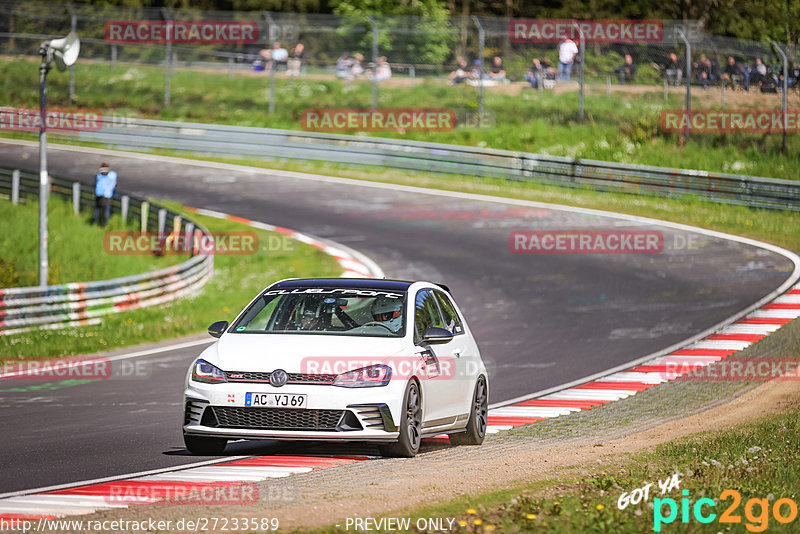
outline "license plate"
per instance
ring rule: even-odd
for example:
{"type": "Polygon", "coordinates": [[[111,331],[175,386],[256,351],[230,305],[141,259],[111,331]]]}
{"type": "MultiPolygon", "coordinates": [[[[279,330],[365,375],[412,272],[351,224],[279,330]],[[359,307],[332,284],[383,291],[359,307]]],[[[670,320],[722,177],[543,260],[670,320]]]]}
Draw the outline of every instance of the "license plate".
{"type": "Polygon", "coordinates": [[[306,408],[307,402],[307,394],[283,394],[247,392],[245,399],[245,406],[262,407],[300,408],[306,408]]]}

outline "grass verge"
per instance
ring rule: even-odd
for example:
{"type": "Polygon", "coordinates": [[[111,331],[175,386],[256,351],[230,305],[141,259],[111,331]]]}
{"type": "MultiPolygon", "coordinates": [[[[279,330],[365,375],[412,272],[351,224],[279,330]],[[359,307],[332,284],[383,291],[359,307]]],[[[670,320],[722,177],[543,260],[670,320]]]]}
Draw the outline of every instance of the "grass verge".
{"type": "MultiPolygon", "coordinates": [[[[82,213],[74,216],[71,203],[58,196],[52,196],[48,205],[48,257],[49,261],[48,284],[59,284],[78,281],[102,280],[154,271],[178,263],[184,259],[174,256],[139,255],[135,256],[110,255],[104,251],[104,233],[111,231],[119,232],[138,230],[131,219],[125,225],[118,214],[113,214],[107,227],[102,228],[91,224],[92,211],[84,207],[82,213]]],[[[0,288],[38,286],[38,240],[39,202],[28,202],[14,205],[9,201],[0,199],[0,219],[3,223],[3,231],[0,235],[0,288]]]]}
{"type": "Polygon", "coordinates": [[[7,364],[22,359],[33,359],[85,354],[147,342],[154,342],[201,332],[211,323],[217,320],[231,320],[253,297],[256,293],[274,281],[286,277],[338,276],[342,269],[335,260],[318,249],[289,239],[281,234],[254,229],[240,223],[183,212],[176,203],[162,202],[166,206],[200,223],[212,232],[253,231],[259,236],[259,251],[252,255],[215,255],[214,275],[199,294],[161,306],[156,306],[104,317],[100,325],[58,330],[40,330],[8,336],[0,336],[0,359],[7,364]]]}

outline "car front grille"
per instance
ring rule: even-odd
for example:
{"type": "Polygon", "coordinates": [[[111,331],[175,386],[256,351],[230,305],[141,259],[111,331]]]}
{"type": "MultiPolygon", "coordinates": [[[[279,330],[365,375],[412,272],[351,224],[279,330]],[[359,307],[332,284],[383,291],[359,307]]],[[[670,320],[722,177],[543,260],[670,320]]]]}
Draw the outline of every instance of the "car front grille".
{"type": "MultiPolygon", "coordinates": [[[[287,373],[287,384],[331,385],[335,379],[337,375],[333,374],[290,373],[287,373]]],[[[246,382],[269,383],[270,376],[271,372],[252,372],[230,371],[225,373],[226,377],[229,382],[246,382]]]]}
{"type": "Polygon", "coordinates": [[[207,408],[207,411],[211,409],[216,417],[218,428],[235,428],[273,430],[337,431],[337,427],[345,412],[344,410],[302,409],[235,407],[222,407],[217,406],[207,408]]]}

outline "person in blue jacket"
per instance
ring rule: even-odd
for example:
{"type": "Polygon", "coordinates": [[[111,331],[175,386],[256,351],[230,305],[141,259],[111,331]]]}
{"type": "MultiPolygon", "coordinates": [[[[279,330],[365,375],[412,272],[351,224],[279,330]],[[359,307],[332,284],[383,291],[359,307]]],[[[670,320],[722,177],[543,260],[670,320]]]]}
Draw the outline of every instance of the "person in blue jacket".
{"type": "Polygon", "coordinates": [[[110,169],[107,162],[103,162],[96,176],[95,195],[96,198],[93,219],[93,223],[98,223],[102,207],[103,215],[102,226],[106,225],[110,218],[111,202],[117,183],[117,173],[110,169]]]}

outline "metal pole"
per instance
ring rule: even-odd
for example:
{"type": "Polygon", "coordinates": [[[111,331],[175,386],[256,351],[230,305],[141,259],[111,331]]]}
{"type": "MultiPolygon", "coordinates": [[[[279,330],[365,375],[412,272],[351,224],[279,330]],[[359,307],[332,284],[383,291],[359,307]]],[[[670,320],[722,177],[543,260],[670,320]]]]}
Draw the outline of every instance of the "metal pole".
{"type": "Polygon", "coordinates": [[[580,69],[579,101],[579,120],[582,122],[584,118],[584,105],[585,73],[585,43],[584,34],[577,23],[573,21],[573,26],[578,32],[579,39],[580,59],[581,64],[580,69]]]}
{"type": "Polygon", "coordinates": [[[372,59],[373,65],[372,88],[372,109],[377,109],[378,105],[378,86],[376,78],[376,74],[378,59],[378,51],[379,29],[372,15],[368,15],[368,19],[372,29],[372,59]]]}
{"type": "MultiPolygon", "coordinates": [[[[270,86],[269,97],[268,112],[272,115],[275,111],[275,66],[275,62],[271,57],[270,62],[270,86]]],[[[273,40],[274,21],[269,12],[263,12],[267,23],[267,49],[271,49],[273,40]]]]}
{"type": "Polygon", "coordinates": [[[161,9],[162,16],[167,24],[167,34],[168,38],[166,42],[165,61],[165,78],[164,101],[164,107],[166,108],[170,106],[170,91],[171,93],[170,84],[170,64],[172,57],[171,47],[172,43],[172,29],[171,18],[168,8],[165,7],[161,9]]]}
{"type": "Polygon", "coordinates": [[[73,182],[72,190],[73,194],[73,211],[74,215],[78,215],[80,211],[80,204],[81,184],[78,182],[73,182]]]}
{"type": "Polygon", "coordinates": [[[786,153],[786,147],[788,124],[788,103],[787,99],[788,87],[788,59],[786,54],[776,41],[771,42],[782,57],[783,61],[783,73],[782,96],[783,133],[782,146],[782,152],[786,153]]]}
{"type": "Polygon", "coordinates": [[[726,87],[725,89],[726,84],[724,82],[721,84],[721,88],[722,108],[724,109],[726,105],[726,87]]]}
{"type": "MultiPolygon", "coordinates": [[[[69,67],[70,71],[69,88],[69,100],[70,104],[73,104],[75,100],[74,96],[75,94],[75,69],[74,64],[69,67]]],[[[77,28],[77,16],[71,3],[67,3],[66,7],[70,14],[70,23],[72,32],[76,32],[77,28]]]]}
{"type": "Polygon", "coordinates": [[[13,205],[18,204],[19,200],[20,173],[20,169],[15,169],[12,173],[12,185],[11,200],[13,205]]]}
{"type": "Polygon", "coordinates": [[[664,98],[665,102],[668,102],[668,96],[669,90],[668,81],[666,77],[664,79],[664,98]]]}
{"type": "Polygon", "coordinates": [[[116,65],[117,57],[118,50],[117,52],[117,46],[118,45],[115,44],[111,45],[111,66],[112,70],[116,65]]]}
{"type": "Polygon", "coordinates": [[[47,165],[46,115],[46,99],[47,95],[46,84],[46,77],[50,68],[48,60],[49,52],[47,46],[42,46],[39,51],[42,56],[42,62],[40,66],[40,152],[39,170],[40,180],[39,205],[39,285],[45,288],[48,284],[48,206],[49,184],[47,165]]]}
{"type": "Polygon", "coordinates": [[[121,216],[123,223],[127,223],[127,219],[129,210],[130,197],[127,195],[121,195],[121,216]]]}
{"type": "Polygon", "coordinates": [[[691,55],[691,45],[684,32],[679,29],[676,31],[685,44],[686,52],[686,101],[685,105],[686,113],[686,124],[685,139],[688,140],[691,127],[691,88],[692,68],[691,55]]]}
{"type": "Polygon", "coordinates": [[[480,62],[478,86],[479,91],[478,114],[481,119],[484,114],[484,71],[483,67],[485,42],[485,31],[477,16],[472,15],[472,19],[478,30],[479,38],[479,51],[478,58],[480,62]]]}

